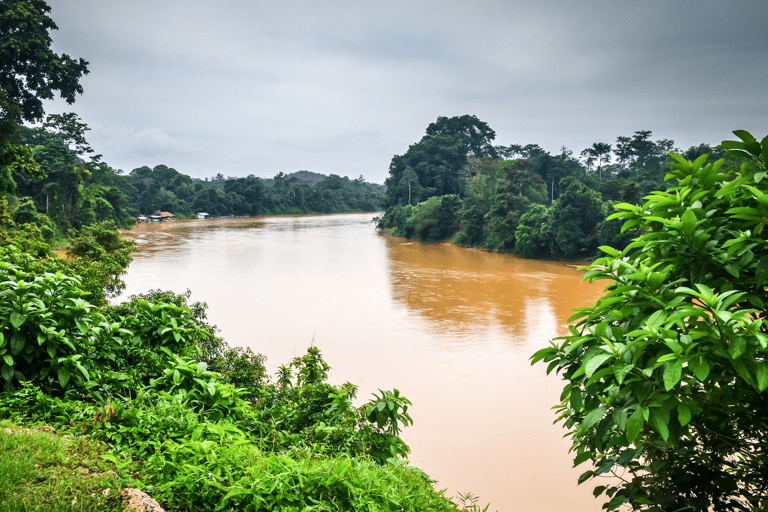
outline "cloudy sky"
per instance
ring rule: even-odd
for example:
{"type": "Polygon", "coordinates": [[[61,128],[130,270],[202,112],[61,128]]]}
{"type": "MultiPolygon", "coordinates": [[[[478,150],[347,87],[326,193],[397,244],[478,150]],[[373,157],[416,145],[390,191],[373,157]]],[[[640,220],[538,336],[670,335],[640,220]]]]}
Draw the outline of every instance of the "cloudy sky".
{"type": "Polygon", "coordinates": [[[266,177],[302,169],[383,182],[393,155],[403,154],[438,116],[475,115],[496,131],[496,145],[536,143],[555,154],[563,145],[577,153],[594,142],[615,142],[617,136],[652,129],[653,139],[670,138],[682,149],[703,142],[714,144],[731,137],[731,129],[746,129],[761,137],[768,133],[768,3],[763,0],[591,0],[459,1],[227,0],[47,0],[59,29],[53,33],[55,51],[90,61],[90,74],[81,81],[86,91],[72,107],[60,101],[47,104],[48,113],[74,111],[91,127],[88,140],[111,166],[128,171],[138,166],[165,164],[193,177],[254,175],[266,177]]]}

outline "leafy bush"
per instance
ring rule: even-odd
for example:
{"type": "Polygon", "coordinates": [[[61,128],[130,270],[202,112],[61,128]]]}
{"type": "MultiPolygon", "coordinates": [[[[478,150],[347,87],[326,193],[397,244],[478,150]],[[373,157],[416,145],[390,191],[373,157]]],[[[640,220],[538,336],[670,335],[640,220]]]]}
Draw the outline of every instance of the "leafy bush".
{"type": "Polygon", "coordinates": [[[768,300],[768,244],[764,232],[768,219],[768,136],[759,142],[747,132],[735,131],[741,141],[724,141],[725,154],[743,158],[740,170],[722,169],[723,159],[705,165],[707,154],[691,162],[671,153],[676,162],[667,177],[668,191],[651,193],[644,205],[620,204],[614,218],[624,219],[624,230],[636,227],[642,232],[624,251],[602,246],[607,256],[594,262],[584,279],[608,281],[605,294],[594,306],[580,309],[572,318],[571,334],[535,354],[531,359],[549,361],[548,371],[561,371],[566,382],[558,412],[572,436],[576,465],[590,460],[594,468],[581,475],[580,482],[608,473],[626,475],[594,490],[611,498],[606,507],[612,511],[624,505],[636,510],[765,510],[767,506],[768,450],[764,440],[768,437],[768,335],[764,322],[768,300]]]}
{"type": "Polygon", "coordinates": [[[0,261],[0,356],[2,360],[0,371],[6,390],[11,391],[21,382],[28,380],[39,383],[49,393],[60,393],[71,385],[83,389],[91,376],[85,366],[89,364],[86,356],[91,348],[110,336],[112,328],[103,315],[94,310],[92,305],[83,298],[88,294],[82,290],[79,279],[59,273],[36,274],[6,261],[0,261]]]}
{"type": "Polygon", "coordinates": [[[106,305],[107,299],[118,295],[124,290],[125,285],[121,278],[127,267],[132,260],[131,254],[134,247],[134,242],[122,237],[113,221],[105,221],[100,223],[86,226],[79,230],[69,230],[70,246],[66,253],[74,259],[70,265],[77,274],[83,278],[83,285],[91,294],[91,302],[98,305],[106,305]]]}

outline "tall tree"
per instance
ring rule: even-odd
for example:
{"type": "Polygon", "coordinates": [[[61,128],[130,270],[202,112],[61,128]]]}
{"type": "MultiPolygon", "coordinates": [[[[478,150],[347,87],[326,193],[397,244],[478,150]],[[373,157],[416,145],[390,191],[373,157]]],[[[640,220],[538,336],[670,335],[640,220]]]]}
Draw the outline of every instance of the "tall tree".
{"type": "Polygon", "coordinates": [[[5,103],[19,106],[18,119],[32,122],[41,120],[44,115],[42,100],[53,98],[56,91],[70,104],[74,102],[76,94],[82,94],[83,90],[79,82],[82,76],[88,73],[87,62],[82,59],[75,60],[65,54],[59,55],[52,51],[49,31],[59,28],[48,15],[51,9],[43,0],[3,0],[0,4],[0,87],[6,95],[3,99],[5,103]]]}
{"type": "Polygon", "coordinates": [[[422,197],[417,200],[422,201],[434,195],[459,194],[461,187],[461,183],[459,179],[459,172],[467,164],[467,151],[463,143],[455,137],[446,135],[439,135],[434,137],[426,138],[420,142],[412,145],[404,155],[393,157],[390,167],[390,175],[386,181],[387,187],[386,206],[404,205],[408,204],[408,187],[401,184],[406,169],[410,167],[417,175],[422,197]]]}
{"type": "Polygon", "coordinates": [[[56,91],[70,104],[74,102],[76,94],[81,94],[83,90],[79,82],[82,76],[88,73],[87,62],[82,59],[75,60],[65,54],[59,55],[52,51],[49,32],[58,28],[48,15],[50,8],[43,0],[1,0],[0,5],[0,184],[7,190],[14,188],[6,181],[10,173],[22,171],[28,175],[43,176],[35,163],[30,149],[19,145],[18,127],[22,121],[34,122],[42,120],[44,115],[42,100],[53,98],[56,91]]]}
{"type": "Polygon", "coordinates": [[[602,164],[610,162],[610,153],[612,148],[610,144],[597,142],[592,145],[590,149],[592,154],[595,158],[598,164],[598,180],[602,182],[602,164]]]}
{"type": "Polygon", "coordinates": [[[438,117],[437,121],[429,125],[426,130],[426,134],[422,140],[422,142],[429,138],[448,135],[454,137],[463,143],[470,155],[478,157],[488,157],[497,158],[498,156],[495,147],[491,144],[495,138],[495,132],[485,123],[481,121],[474,115],[464,115],[455,117],[438,117]]]}

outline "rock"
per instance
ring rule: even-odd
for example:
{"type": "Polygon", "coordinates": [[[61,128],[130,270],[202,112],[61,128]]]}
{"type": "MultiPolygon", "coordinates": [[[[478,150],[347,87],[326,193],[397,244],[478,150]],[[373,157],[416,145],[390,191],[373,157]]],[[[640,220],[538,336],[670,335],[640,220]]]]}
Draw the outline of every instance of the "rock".
{"type": "Polygon", "coordinates": [[[165,512],[163,508],[152,498],[140,490],[131,488],[125,488],[121,493],[121,498],[123,509],[127,512],[165,512]]]}

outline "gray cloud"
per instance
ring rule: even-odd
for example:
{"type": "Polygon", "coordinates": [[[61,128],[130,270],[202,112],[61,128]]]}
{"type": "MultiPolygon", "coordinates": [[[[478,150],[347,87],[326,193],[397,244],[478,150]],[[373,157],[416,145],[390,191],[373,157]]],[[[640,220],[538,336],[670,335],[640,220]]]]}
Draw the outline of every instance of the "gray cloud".
{"type": "Polygon", "coordinates": [[[111,166],[125,169],[162,163],[199,178],[216,174],[267,176],[304,169],[383,181],[392,155],[404,152],[438,116],[474,114],[494,128],[498,144],[537,143],[555,153],[563,144],[576,152],[596,141],[614,142],[617,136],[648,128],[656,138],[672,138],[681,149],[702,142],[717,143],[739,127],[763,136],[766,128],[768,68],[763,64],[768,51],[768,14],[765,2],[707,0],[587,2],[546,1],[478,2],[241,1],[50,0],[52,16],[61,29],[53,34],[55,50],[89,60],[91,72],[84,80],[85,94],[71,107],[56,101],[47,108],[51,112],[75,110],[92,128],[89,141],[111,166]]]}

